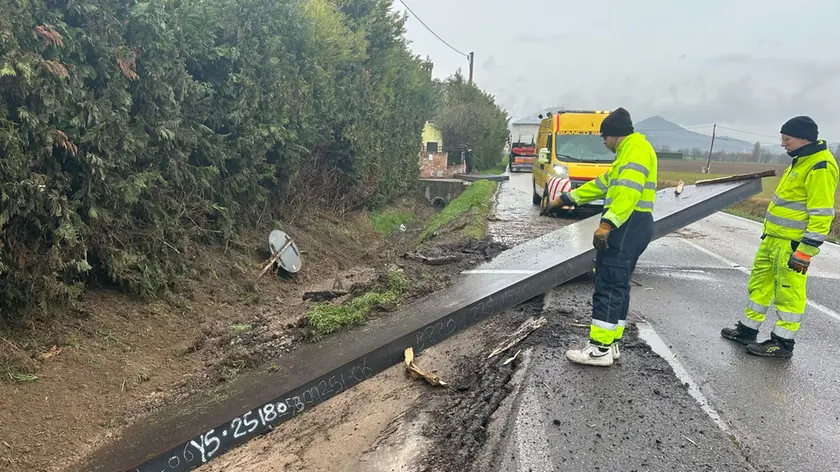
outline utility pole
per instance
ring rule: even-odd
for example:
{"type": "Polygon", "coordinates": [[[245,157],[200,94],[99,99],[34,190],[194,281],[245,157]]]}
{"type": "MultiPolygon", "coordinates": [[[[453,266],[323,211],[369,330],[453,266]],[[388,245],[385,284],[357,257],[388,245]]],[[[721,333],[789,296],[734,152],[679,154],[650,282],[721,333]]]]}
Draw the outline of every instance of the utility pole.
{"type": "Polygon", "coordinates": [[[705,173],[708,174],[710,173],[710,163],[712,155],[715,138],[716,128],[716,124],[714,124],[713,127],[713,131],[710,148],[708,156],[707,165],[705,169],[705,173]]]}
{"type": "Polygon", "coordinates": [[[474,52],[470,52],[468,55],[469,61],[469,84],[472,85],[473,83],[473,78],[474,56],[474,52]]]}

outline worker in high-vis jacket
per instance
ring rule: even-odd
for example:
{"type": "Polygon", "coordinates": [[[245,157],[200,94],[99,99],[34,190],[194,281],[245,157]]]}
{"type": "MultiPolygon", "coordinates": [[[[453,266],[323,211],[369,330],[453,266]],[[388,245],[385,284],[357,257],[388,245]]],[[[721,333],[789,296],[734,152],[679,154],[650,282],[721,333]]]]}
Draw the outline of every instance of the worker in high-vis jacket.
{"type": "Polygon", "coordinates": [[[765,357],[792,358],[795,340],[806,306],[806,281],[811,259],[819,254],[821,246],[829,233],[835,213],[835,194],[838,183],[838,164],[824,141],[818,140],[818,125],[808,116],[798,116],[787,121],[780,129],[782,145],[793,160],[782,176],[766,212],[761,243],[755,256],[748,286],[749,298],[743,318],[732,328],[722,329],[721,336],[745,344],[749,353],[765,357]],[[774,306],[777,320],[768,340],[758,343],[757,335],[772,302],[774,306]]]}
{"type": "Polygon", "coordinates": [[[624,108],[617,108],[602,121],[600,131],[605,146],[617,156],[608,172],[570,192],[564,193],[548,204],[543,214],[564,206],[576,206],[601,198],[605,199],[599,227],[594,233],[593,244],[597,251],[596,259],[595,286],[589,341],[583,349],[570,349],[565,356],[574,363],[610,367],[620,356],[619,342],[622,338],[630,303],[630,281],[640,255],[645,251],[653,237],[654,228],[653,211],[656,193],[657,171],[657,155],[643,134],[635,132],[630,115],[624,108]]]}

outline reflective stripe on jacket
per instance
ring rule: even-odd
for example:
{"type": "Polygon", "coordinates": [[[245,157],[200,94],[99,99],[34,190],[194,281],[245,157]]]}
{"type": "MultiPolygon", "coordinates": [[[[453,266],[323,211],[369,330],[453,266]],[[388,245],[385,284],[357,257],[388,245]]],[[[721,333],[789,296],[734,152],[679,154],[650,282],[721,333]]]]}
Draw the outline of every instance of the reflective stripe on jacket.
{"type": "Polygon", "coordinates": [[[653,148],[641,133],[633,133],[626,137],[618,147],[615,161],[606,173],[572,191],[570,195],[577,204],[584,204],[596,199],[605,198],[603,219],[612,223],[616,228],[625,223],[633,211],[652,212],[656,194],[657,172],[657,157],[653,148]]]}
{"type": "Polygon", "coordinates": [[[820,141],[803,148],[784,173],[776,189],[774,197],[767,210],[764,223],[764,234],[801,243],[798,248],[803,253],[813,256],[819,254],[819,248],[829,234],[835,213],[835,194],[838,183],[838,166],[834,157],[828,149],[825,142],[820,141]]]}

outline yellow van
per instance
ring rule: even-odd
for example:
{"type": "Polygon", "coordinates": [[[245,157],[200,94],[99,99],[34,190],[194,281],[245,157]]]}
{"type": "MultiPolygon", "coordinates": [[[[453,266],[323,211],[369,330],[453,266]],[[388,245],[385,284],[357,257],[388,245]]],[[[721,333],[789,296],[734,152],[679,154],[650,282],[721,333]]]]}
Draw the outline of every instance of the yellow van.
{"type": "MultiPolygon", "coordinates": [[[[538,158],[533,167],[533,204],[545,205],[544,198],[547,194],[547,185],[550,177],[567,178],[571,181],[572,188],[576,188],[608,171],[616,156],[604,146],[599,127],[610,111],[575,111],[561,111],[542,118],[536,141],[538,151],[538,158]]],[[[603,207],[603,200],[597,200],[583,206],[594,208],[603,207]]]]}

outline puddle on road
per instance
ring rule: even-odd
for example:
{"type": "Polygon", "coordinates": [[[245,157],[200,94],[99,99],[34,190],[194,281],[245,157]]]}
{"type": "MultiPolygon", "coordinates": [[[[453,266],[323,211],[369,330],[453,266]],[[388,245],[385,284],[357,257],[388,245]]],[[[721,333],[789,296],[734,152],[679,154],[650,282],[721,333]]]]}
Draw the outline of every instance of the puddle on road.
{"type": "Polygon", "coordinates": [[[718,413],[712,406],[688,373],[664,341],[647,322],[637,321],[636,323],[639,337],[647,343],[655,353],[667,361],[672,368],[676,376],[683,382],[687,384],[689,393],[699,404],[704,412],[717,424],[720,429],[730,437],[730,439],[735,440],[734,436],[718,413]]]}
{"type": "Polygon", "coordinates": [[[488,232],[494,240],[512,247],[536,238],[579,220],[575,219],[555,218],[539,216],[540,208],[532,202],[533,191],[531,187],[532,182],[530,173],[510,174],[510,180],[502,182],[495,201],[494,212],[495,219],[488,222],[488,232]]]}

